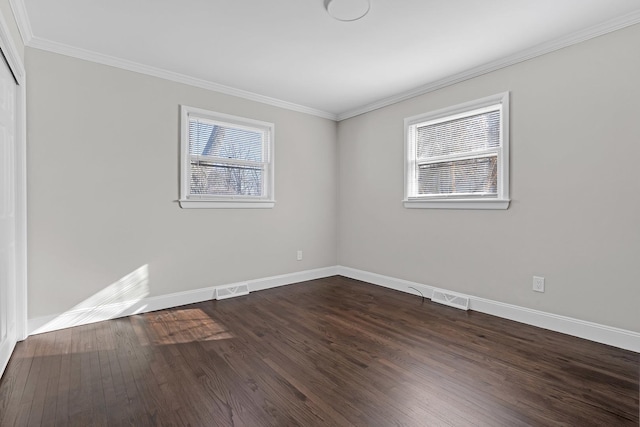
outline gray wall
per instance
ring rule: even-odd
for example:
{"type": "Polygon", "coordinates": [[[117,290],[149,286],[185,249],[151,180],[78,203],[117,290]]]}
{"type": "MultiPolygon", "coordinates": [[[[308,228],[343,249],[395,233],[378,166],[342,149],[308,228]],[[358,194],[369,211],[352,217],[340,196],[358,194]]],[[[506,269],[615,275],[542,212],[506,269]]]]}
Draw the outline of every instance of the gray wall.
{"type": "Polygon", "coordinates": [[[28,83],[29,318],[64,312],[145,264],[149,266],[151,296],[335,265],[341,265],[640,332],[640,296],[638,255],[640,251],[640,184],[635,167],[640,154],[640,57],[637,53],[640,26],[635,26],[431,93],[339,123],[43,51],[26,48],[28,83]],[[511,92],[511,207],[506,211],[410,210],[403,208],[403,118],[507,90],[511,92]],[[174,201],[178,196],[178,104],[184,104],[276,123],[276,207],[272,210],[181,210],[174,201]],[[533,274],[547,277],[547,292],[541,295],[530,291],[533,274]],[[295,261],[295,250],[304,249],[304,261],[295,261]]]}
{"type": "Polygon", "coordinates": [[[159,295],[336,265],[337,199],[336,122],[35,49],[26,48],[28,90],[29,318],[63,313],[141,266],[148,265],[150,296],[159,295]],[[247,210],[181,209],[175,201],[179,192],[179,104],[272,122],[276,125],[275,158],[275,208],[247,210]],[[304,250],[304,261],[296,261],[296,249],[304,250]]]}
{"type": "Polygon", "coordinates": [[[638,163],[640,156],[640,26],[636,25],[532,60],[341,122],[338,129],[339,193],[338,261],[341,265],[431,285],[463,293],[640,332],[640,183],[638,163]],[[412,210],[403,208],[403,118],[497,93],[511,91],[511,207],[505,211],[449,210],[412,210]],[[532,275],[545,275],[547,291],[543,294],[531,292],[532,275]]]}

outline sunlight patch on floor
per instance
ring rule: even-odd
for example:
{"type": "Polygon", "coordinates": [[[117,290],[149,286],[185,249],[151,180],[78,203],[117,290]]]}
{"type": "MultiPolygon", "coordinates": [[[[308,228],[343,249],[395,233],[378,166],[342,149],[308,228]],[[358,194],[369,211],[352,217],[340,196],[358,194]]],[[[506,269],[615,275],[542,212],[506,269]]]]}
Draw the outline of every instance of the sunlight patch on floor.
{"type": "Polygon", "coordinates": [[[142,345],[159,345],[182,344],[192,342],[200,342],[220,340],[233,338],[233,335],[222,325],[208,315],[201,309],[173,309],[170,311],[164,311],[147,314],[147,321],[150,326],[148,330],[148,335],[143,336],[139,336],[142,345]]]}

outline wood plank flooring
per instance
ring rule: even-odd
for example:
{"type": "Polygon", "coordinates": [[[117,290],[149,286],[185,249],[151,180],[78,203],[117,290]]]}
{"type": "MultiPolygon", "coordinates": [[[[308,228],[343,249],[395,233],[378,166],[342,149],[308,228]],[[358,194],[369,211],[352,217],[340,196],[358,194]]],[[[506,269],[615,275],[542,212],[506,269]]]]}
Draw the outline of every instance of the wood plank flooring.
{"type": "Polygon", "coordinates": [[[473,312],[466,312],[424,301],[418,297],[337,276],[254,293],[229,300],[201,303],[38,335],[19,343],[0,383],[0,426],[432,426],[639,426],[639,354],[473,312]]]}

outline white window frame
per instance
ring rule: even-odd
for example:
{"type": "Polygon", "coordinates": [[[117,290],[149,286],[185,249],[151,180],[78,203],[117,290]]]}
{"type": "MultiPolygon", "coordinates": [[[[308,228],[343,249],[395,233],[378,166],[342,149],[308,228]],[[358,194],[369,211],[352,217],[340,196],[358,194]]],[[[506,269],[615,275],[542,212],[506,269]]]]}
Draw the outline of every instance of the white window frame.
{"type": "MultiPolygon", "coordinates": [[[[274,190],[274,150],[275,124],[211,111],[203,109],[181,105],[181,135],[180,139],[181,163],[181,179],[179,204],[183,208],[271,208],[275,207],[274,190]],[[259,196],[213,195],[191,194],[191,156],[189,150],[189,120],[195,118],[230,127],[242,128],[263,134],[263,150],[267,149],[267,158],[264,163],[263,176],[263,194],[259,196]]],[[[223,163],[225,159],[220,159],[223,163]]]]}
{"type": "MultiPolygon", "coordinates": [[[[507,209],[510,203],[509,194],[509,91],[446,108],[406,118],[404,122],[405,158],[405,179],[403,204],[405,208],[465,209],[507,209]],[[497,153],[497,195],[473,195],[463,196],[455,194],[451,195],[417,195],[418,170],[419,166],[417,159],[416,142],[412,136],[416,135],[415,129],[420,126],[453,120],[492,110],[495,105],[501,111],[500,148],[488,150],[497,153]]],[[[461,160],[460,156],[443,156],[440,161],[461,160]]],[[[486,152],[480,152],[477,156],[472,154],[465,156],[465,158],[478,158],[486,156],[486,152]]]]}

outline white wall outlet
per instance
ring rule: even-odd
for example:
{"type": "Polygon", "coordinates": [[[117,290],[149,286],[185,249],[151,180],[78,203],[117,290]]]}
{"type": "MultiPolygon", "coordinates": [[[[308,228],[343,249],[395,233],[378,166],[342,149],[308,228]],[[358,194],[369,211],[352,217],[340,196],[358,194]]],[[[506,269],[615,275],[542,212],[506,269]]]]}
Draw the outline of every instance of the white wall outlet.
{"type": "Polygon", "coordinates": [[[545,290],[545,277],[533,276],[533,285],[532,287],[533,291],[540,292],[544,292],[545,290]]]}
{"type": "Polygon", "coordinates": [[[298,250],[297,253],[297,260],[300,261],[303,259],[303,254],[302,250],[298,250]]]}

